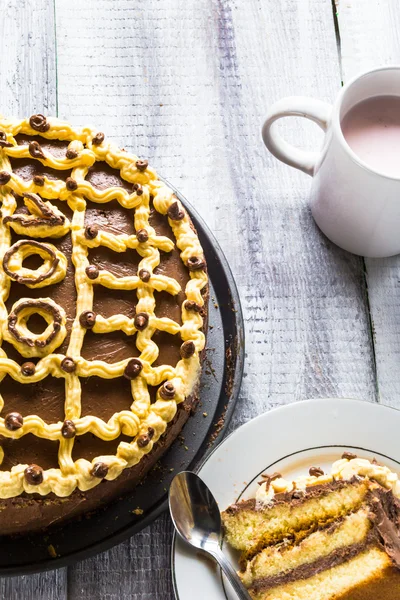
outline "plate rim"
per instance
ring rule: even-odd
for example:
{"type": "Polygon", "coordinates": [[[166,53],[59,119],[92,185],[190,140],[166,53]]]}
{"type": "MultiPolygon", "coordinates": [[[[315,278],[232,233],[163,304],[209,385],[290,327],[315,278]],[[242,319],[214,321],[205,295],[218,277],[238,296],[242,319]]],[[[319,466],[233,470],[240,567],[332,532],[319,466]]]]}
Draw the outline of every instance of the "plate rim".
{"type": "MultiPolygon", "coordinates": [[[[210,454],[206,455],[194,472],[200,475],[202,470],[212,458],[228,441],[234,437],[242,435],[244,431],[254,426],[254,423],[268,418],[272,414],[288,412],[301,405],[305,407],[316,406],[328,402],[341,403],[345,402],[361,408],[366,408],[374,410],[393,411],[400,417],[400,408],[395,407],[380,403],[357,398],[345,397],[341,398],[327,397],[321,398],[310,398],[277,407],[266,411],[245,422],[239,427],[221,440],[212,450],[210,454]]],[[[174,529],[171,547],[170,562],[172,584],[175,600],[184,600],[179,594],[176,572],[177,546],[178,535],[174,529]]],[[[334,445],[327,443],[326,446],[313,446],[312,449],[322,447],[320,448],[334,447],[334,445]]],[[[308,450],[305,448],[298,451],[300,453],[308,450]]],[[[284,452],[278,461],[285,458],[284,452]]],[[[337,447],[343,447],[343,444],[337,444],[337,447]]],[[[297,453],[289,453],[290,456],[297,453]]],[[[400,456],[396,462],[400,462],[400,456]]],[[[390,457],[386,456],[392,460],[396,460],[390,457]]],[[[244,487],[240,493],[243,493],[244,487]]],[[[354,448],[358,447],[355,444],[354,448]]]]}

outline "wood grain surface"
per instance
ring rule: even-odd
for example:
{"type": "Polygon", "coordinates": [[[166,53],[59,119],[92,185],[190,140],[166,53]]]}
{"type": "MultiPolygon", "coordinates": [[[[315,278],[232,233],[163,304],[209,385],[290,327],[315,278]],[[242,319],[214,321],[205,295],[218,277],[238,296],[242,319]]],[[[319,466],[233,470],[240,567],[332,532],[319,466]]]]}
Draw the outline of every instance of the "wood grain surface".
{"type": "MultiPolygon", "coordinates": [[[[363,0],[339,2],[337,19],[331,0],[149,0],[140,3],[134,0],[0,0],[0,50],[3,57],[0,81],[1,112],[26,115],[37,111],[60,116],[78,124],[91,123],[128,149],[133,149],[182,191],[204,217],[224,250],[239,288],[246,325],[246,361],[242,392],[230,429],[271,408],[310,397],[353,397],[400,406],[396,382],[396,358],[400,351],[399,260],[367,261],[342,251],[327,240],[314,223],[307,204],[310,178],[278,162],[264,149],[259,131],[268,105],[286,95],[308,95],[332,102],[343,80],[379,58],[379,62],[398,62],[400,26],[395,2],[369,0],[367,12],[363,0]],[[370,48],[378,36],[385,40],[378,51],[370,48]]],[[[171,523],[165,514],[146,530],[108,552],[64,570],[34,576],[0,580],[1,599],[173,600],[170,566],[171,523]]],[[[282,127],[287,140],[313,149],[321,143],[321,134],[315,126],[292,119],[282,127]]]]}

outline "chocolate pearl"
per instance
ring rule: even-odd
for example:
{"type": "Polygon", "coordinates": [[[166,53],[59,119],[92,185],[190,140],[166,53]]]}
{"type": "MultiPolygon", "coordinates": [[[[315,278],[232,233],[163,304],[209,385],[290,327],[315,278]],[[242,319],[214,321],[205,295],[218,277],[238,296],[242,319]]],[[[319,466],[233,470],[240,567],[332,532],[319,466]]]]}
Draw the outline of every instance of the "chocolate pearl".
{"type": "Polygon", "coordinates": [[[185,301],[184,308],[189,311],[198,312],[198,314],[201,310],[201,306],[196,303],[192,301],[185,301]]]}
{"type": "Polygon", "coordinates": [[[357,455],[348,451],[345,451],[342,455],[342,459],[346,459],[350,460],[358,458],[357,457],[357,455]]]}
{"type": "Polygon", "coordinates": [[[91,240],[96,238],[99,230],[97,225],[93,224],[85,227],[84,235],[86,239],[87,239],[91,240]]]}
{"type": "Polygon", "coordinates": [[[140,331],[144,330],[147,326],[149,322],[149,317],[147,313],[137,313],[135,316],[134,320],[134,324],[137,330],[140,331]]]}
{"type": "Polygon", "coordinates": [[[140,448],[147,446],[153,437],[155,432],[153,428],[149,426],[147,434],[143,434],[137,438],[137,443],[140,448]]]}
{"type": "Polygon", "coordinates": [[[193,256],[188,259],[187,264],[188,267],[190,271],[194,271],[202,269],[205,267],[205,261],[197,256],[193,256]]]}
{"type": "Polygon", "coordinates": [[[21,373],[25,376],[30,376],[34,375],[35,371],[35,364],[32,362],[26,362],[21,365],[21,373]]]}
{"type": "Polygon", "coordinates": [[[135,379],[139,375],[143,368],[142,362],[138,359],[137,358],[133,358],[128,362],[126,366],[123,374],[126,379],[131,380],[135,379]]]}
{"type": "Polygon", "coordinates": [[[137,230],[136,236],[139,242],[142,243],[147,242],[149,238],[148,231],[147,233],[146,229],[142,229],[138,231],[137,230]]]}
{"type": "Polygon", "coordinates": [[[97,314],[92,311],[83,311],[80,316],[79,319],[80,323],[83,327],[87,329],[91,329],[94,327],[97,314]]]}
{"type": "Polygon", "coordinates": [[[144,282],[146,282],[146,283],[150,280],[151,276],[151,273],[147,270],[145,269],[141,269],[138,274],[140,279],[144,282]]]}
{"type": "Polygon", "coordinates": [[[14,145],[7,141],[7,139],[6,132],[0,131],[0,147],[11,147],[14,145]]]}
{"type": "Polygon", "coordinates": [[[99,462],[100,463],[95,463],[91,471],[91,475],[94,477],[102,479],[107,475],[108,471],[108,467],[105,463],[99,462]]]}
{"type": "Polygon", "coordinates": [[[76,368],[76,364],[74,360],[70,357],[66,357],[62,360],[61,364],[61,368],[64,372],[68,373],[72,373],[75,372],[76,368]]]}
{"type": "Polygon", "coordinates": [[[4,185],[8,183],[10,181],[11,177],[11,173],[10,173],[6,171],[1,171],[0,174],[0,185],[4,185]]]}
{"type": "Polygon", "coordinates": [[[160,389],[160,397],[166,400],[173,399],[175,395],[175,389],[173,383],[166,381],[160,389]]]}
{"type": "Polygon", "coordinates": [[[97,146],[101,144],[104,141],[105,137],[104,133],[100,132],[94,136],[91,143],[97,146]]]}
{"type": "Polygon", "coordinates": [[[66,439],[72,439],[76,434],[76,427],[73,421],[68,419],[64,421],[64,422],[61,429],[61,435],[66,439]]]}
{"type": "Polygon", "coordinates": [[[72,177],[68,177],[66,180],[66,187],[68,191],[74,191],[78,188],[78,184],[72,177]]]}
{"type": "Polygon", "coordinates": [[[28,484],[33,485],[40,485],[43,481],[43,469],[39,466],[35,464],[31,464],[25,469],[24,474],[26,480],[28,484]]]}
{"type": "Polygon", "coordinates": [[[35,185],[39,186],[43,186],[45,182],[45,180],[43,176],[39,175],[35,175],[33,178],[33,181],[35,185]]]}
{"type": "Polygon", "coordinates": [[[40,144],[36,141],[31,141],[28,147],[30,155],[34,158],[39,159],[45,160],[46,158],[41,148],[40,144]]]}
{"type": "Polygon", "coordinates": [[[142,448],[148,445],[150,441],[147,435],[142,435],[137,438],[137,445],[140,447],[138,448],[142,448]]]}
{"type": "Polygon", "coordinates": [[[146,160],[137,160],[136,163],[136,169],[137,167],[138,171],[143,172],[147,169],[148,165],[148,161],[146,160]]]}
{"type": "Polygon", "coordinates": [[[86,274],[89,279],[94,280],[99,277],[99,272],[98,268],[94,265],[89,265],[85,270],[86,274]]]}
{"type": "Polygon", "coordinates": [[[66,156],[67,159],[74,159],[78,157],[78,153],[75,151],[71,149],[67,149],[66,156]]]}
{"type": "Polygon", "coordinates": [[[17,430],[23,426],[23,418],[21,414],[17,412],[11,412],[5,416],[5,426],[8,430],[12,431],[16,431],[17,430]]]}
{"type": "Polygon", "coordinates": [[[176,200],[174,203],[172,203],[168,209],[167,214],[170,219],[175,221],[179,221],[183,219],[185,215],[184,211],[180,208],[179,204],[176,200]]]}
{"type": "Polygon", "coordinates": [[[309,471],[309,475],[317,477],[322,476],[324,475],[324,471],[321,468],[317,467],[310,467],[309,471]]]}
{"type": "Polygon", "coordinates": [[[180,354],[183,359],[187,359],[194,355],[196,349],[194,344],[193,341],[186,341],[181,345],[180,350],[180,354]]]}
{"type": "Polygon", "coordinates": [[[37,114],[30,117],[29,122],[30,126],[35,130],[42,133],[48,131],[50,127],[50,125],[47,121],[46,117],[41,114],[37,114]]]}
{"type": "Polygon", "coordinates": [[[143,189],[141,185],[142,184],[134,183],[133,186],[133,191],[137,193],[136,194],[137,196],[141,196],[143,193],[143,189]]]}

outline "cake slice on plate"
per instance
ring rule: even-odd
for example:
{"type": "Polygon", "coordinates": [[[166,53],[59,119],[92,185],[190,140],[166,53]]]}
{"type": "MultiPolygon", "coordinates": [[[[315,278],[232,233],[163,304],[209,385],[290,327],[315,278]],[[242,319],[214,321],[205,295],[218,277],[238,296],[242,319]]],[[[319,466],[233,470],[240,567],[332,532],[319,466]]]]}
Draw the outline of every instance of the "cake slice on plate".
{"type": "Polygon", "coordinates": [[[384,467],[346,452],[341,459],[334,463],[330,474],[325,474],[320,468],[310,467],[309,476],[301,477],[292,482],[283,479],[279,473],[264,476],[255,498],[242,501],[229,507],[222,515],[227,540],[230,545],[241,551],[241,577],[253,599],[262,600],[400,600],[400,483],[397,474],[384,467]]]}

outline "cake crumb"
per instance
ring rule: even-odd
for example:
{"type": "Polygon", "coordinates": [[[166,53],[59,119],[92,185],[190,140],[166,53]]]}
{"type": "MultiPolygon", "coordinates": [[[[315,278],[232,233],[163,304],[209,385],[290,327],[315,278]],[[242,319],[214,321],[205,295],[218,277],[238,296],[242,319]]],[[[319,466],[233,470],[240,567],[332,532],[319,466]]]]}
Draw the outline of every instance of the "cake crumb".
{"type": "Polygon", "coordinates": [[[144,513],[143,509],[142,509],[138,507],[132,511],[133,514],[138,515],[138,516],[143,514],[144,513]]]}
{"type": "Polygon", "coordinates": [[[49,555],[53,558],[57,558],[57,553],[53,545],[51,543],[47,548],[49,555]]]}

